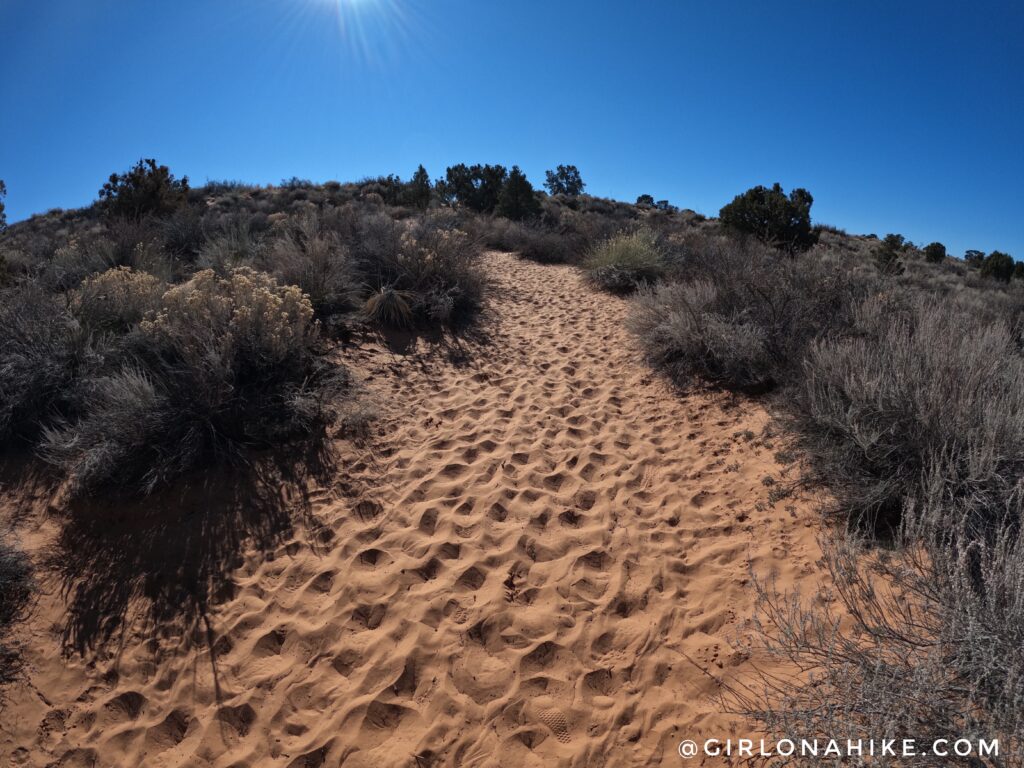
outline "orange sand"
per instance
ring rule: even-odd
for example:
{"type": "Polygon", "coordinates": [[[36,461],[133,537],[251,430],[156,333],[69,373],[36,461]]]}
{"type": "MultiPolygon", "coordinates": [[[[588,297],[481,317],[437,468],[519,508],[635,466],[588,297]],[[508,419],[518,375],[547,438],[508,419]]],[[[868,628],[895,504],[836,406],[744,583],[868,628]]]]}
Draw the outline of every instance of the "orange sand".
{"type": "MultiPolygon", "coordinates": [[[[490,343],[458,350],[418,347],[404,354],[363,347],[350,361],[380,405],[379,436],[366,448],[347,446],[347,475],[366,492],[353,497],[325,487],[314,492],[314,515],[333,533],[328,546],[311,547],[303,530],[265,556],[251,551],[234,575],[235,593],[213,610],[215,666],[207,643],[158,660],[138,630],[128,633],[121,648],[83,657],[59,655],[65,604],[57,590],[43,597],[17,635],[27,645],[25,680],[10,687],[0,719],[0,766],[400,767],[405,766],[679,766],[678,740],[751,734],[720,711],[715,680],[750,682],[754,665],[742,639],[754,602],[748,571],[777,574],[779,586],[812,589],[821,578],[814,516],[808,505],[769,504],[763,477],[781,472],[760,437],[768,418],[755,404],[722,396],[680,395],[650,371],[623,325],[625,302],[590,290],[570,267],[535,265],[493,253],[485,258],[495,289],[485,326],[490,343]]],[[[53,524],[40,524],[23,535],[30,547],[42,543],[53,524]]]]}

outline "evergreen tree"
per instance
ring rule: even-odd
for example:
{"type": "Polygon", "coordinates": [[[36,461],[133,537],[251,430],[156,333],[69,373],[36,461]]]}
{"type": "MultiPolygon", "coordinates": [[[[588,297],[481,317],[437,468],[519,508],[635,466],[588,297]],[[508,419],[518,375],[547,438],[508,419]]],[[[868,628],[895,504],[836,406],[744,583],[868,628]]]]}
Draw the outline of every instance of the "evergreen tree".
{"type": "Polygon", "coordinates": [[[143,159],[124,174],[112,174],[99,192],[100,204],[107,215],[116,218],[125,218],[137,221],[149,215],[161,216],[169,213],[186,203],[189,189],[188,178],[176,179],[166,166],[160,165],[153,159],[143,159]]]}
{"type": "Polygon", "coordinates": [[[0,231],[6,228],[6,217],[4,201],[7,191],[6,186],[3,180],[0,180],[0,231]]]}
{"type": "Polygon", "coordinates": [[[985,255],[983,251],[972,249],[965,251],[964,260],[971,267],[980,268],[985,258],[985,255]]]}
{"type": "Polygon", "coordinates": [[[558,165],[556,171],[546,170],[546,180],[544,185],[552,195],[559,194],[573,196],[577,196],[583,192],[585,185],[577,168],[573,165],[558,165]]]}
{"type": "Polygon", "coordinates": [[[438,183],[438,190],[442,198],[450,202],[455,202],[477,212],[492,213],[496,207],[507,177],[507,170],[501,165],[472,165],[460,164],[447,168],[445,180],[438,183]]]}
{"type": "Polygon", "coordinates": [[[420,164],[409,183],[408,188],[408,195],[410,204],[422,210],[426,210],[429,206],[431,198],[431,184],[429,175],[423,165],[420,164]]]}
{"type": "Polygon", "coordinates": [[[496,210],[496,213],[509,219],[519,221],[539,215],[541,209],[531,184],[527,178],[517,166],[514,165],[502,190],[496,210]]]}
{"type": "Polygon", "coordinates": [[[814,199],[807,190],[801,188],[793,189],[787,198],[780,184],[776,183],[771,189],[759,186],[747,190],[721,209],[720,220],[727,229],[740,234],[751,235],[770,245],[792,251],[805,250],[817,242],[817,236],[811,227],[810,210],[814,199]]]}
{"type": "Polygon", "coordinates": [[[997,251],[993,251],[984,260],[981,265],[981,275],[984,277],[989,277],[1002,282],[1009,282],[1014,272],[1015,266],[1013,258],[1008,254],[997,251]]]}
{"type": "Polygon", "coordinates": [[[923,251],[926,261],[933,263],[940,263],[946,258],[947,252],[945,246],[938,242],[934,242],[924,247],[923,251]]]}

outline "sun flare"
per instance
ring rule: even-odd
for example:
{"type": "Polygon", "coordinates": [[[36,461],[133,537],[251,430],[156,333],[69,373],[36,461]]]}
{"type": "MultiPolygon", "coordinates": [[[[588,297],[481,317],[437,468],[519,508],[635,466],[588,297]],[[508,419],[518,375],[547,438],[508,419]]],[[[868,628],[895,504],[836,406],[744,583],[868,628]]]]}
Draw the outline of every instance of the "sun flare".
{"type": "Polygon", "coordinates": [[[409,3],[405,0],[311,0],[311,5],[320,11],[333,14],[341,42],[349,52],[368,62],[380,60],[391,50],[402,44],[409,26],[409,3]]]}

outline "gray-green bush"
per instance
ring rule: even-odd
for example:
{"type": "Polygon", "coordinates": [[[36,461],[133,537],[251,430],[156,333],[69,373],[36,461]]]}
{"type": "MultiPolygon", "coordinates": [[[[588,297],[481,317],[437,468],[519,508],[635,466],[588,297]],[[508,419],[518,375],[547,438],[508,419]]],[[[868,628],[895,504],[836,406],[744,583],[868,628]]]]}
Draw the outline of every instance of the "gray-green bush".
{"type": "Polygon", "coordinates": [[[778,252],[752,242],[742,243],[723,238],[690,238],[668,261],[673,281],[641,291],[634,302],[629,327],[644,345],[651,360],[681,382],[700,378],[728,388],[763,391],[785,382],[812,339],[849,325],[855,300],[867,290],[868,280],[847,273],[817,252],[783,258],[778,252]]]}
{"type": "Polygon", "coordinates": [[[619,293],[629,293],[642,286],[654,283],[665,274],[665,261],[662,247],[653,232],[644,228],[633,232],[619,234],[604,241],[592,249],[583,264],[584,271],[590,281],[606,290],[619,293]]]}

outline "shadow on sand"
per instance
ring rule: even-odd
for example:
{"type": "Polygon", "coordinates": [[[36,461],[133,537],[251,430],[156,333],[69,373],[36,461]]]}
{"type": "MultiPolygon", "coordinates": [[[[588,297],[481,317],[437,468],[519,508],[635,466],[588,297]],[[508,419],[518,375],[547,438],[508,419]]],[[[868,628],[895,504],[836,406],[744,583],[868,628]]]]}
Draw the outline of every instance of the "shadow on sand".
{"type": "Polygon", "coordinates": [[[296,457],[291,445],[292,455],[261,455],[244,468],[207,472],[182,480],[170,490],[144,499],[100,498],[68,505],[62,530],[47,559],[58,576],[68,609],[63,638],[66,652],[84,654],[102,649],[119,655],[128,631],[136,628],[150,637],[150,649],[157,655],[165,648],[183,649],[198,643],[208,645],[213,656],[215,638],[210,619],[211,608],[235,594],[231,573],[241,565],[247,548],[269,553],[294,536],[300,521],[312,539],[330,540],[330,530],[321,527],[312,514],[311,487],[331,477],[332,463],[323,446],[310,447],[310,453],[296,457]]]}
{"type": "Polygon", "coordinates": [[[392,355],[408,360],[413,360],[422,364],[440,357],[453,366],[459,368],[467,366],[486,348],[494,343],[489,329],[490,319],[485,315],[477,324],[445,328],[413,329],[383,327],[373,331],[372,336],[379,339],[392,355]]]}

